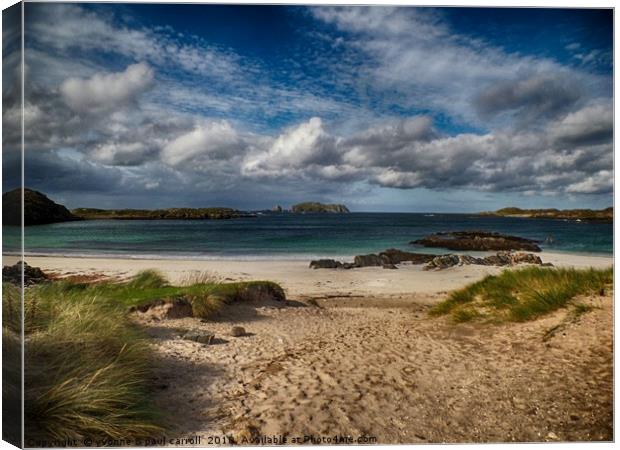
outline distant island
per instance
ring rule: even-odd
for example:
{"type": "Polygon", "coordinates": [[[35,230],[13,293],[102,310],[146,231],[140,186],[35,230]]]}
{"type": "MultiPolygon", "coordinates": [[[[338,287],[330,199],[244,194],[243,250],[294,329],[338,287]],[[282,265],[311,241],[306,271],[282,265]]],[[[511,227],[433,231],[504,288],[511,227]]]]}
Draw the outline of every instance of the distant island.
{"type": "Polygon", "coordinates": [[[561,210],[553,208],[547,209],[523,209],[515,207],[509,207],[490,212],[485,212],[479,213],[479,215],[488,216],[516,217],[535,218],[545,218],[594,221],[613,221],[613,207],[609,207],[601,210],[583,209],[579,209],[561,210]]]}
{"type": "Polygon", "coordinates": [[[344,205],[340,204],[325,204],[317,202],[305,202],[291,206],[291,212],[296,213],[350,213],[349,209],[344,205]]]}
{"type": "MultiPolygon", "coordinates": [[[[24,224],[28,226],[80,220],[220,220],[253,217],[257,217],[257,212],[248,212],[226,207],[190,208],[140,209],[116,209],[78,208],[71,210],[62,205],[55,202],[42,193],[32,189],[24,188],[24,224]]],[[[21,225],[21,187],[3,194],[3,225],[21,225]]],[[[317,202],[305,202],[291,206],[290,213],[350,213],[349,209],[345,205],[337,204],[325,204],[317,202]]],[[[281,213],[288,211],[278,205],[270,210],[259,212],[281,213]]]]}

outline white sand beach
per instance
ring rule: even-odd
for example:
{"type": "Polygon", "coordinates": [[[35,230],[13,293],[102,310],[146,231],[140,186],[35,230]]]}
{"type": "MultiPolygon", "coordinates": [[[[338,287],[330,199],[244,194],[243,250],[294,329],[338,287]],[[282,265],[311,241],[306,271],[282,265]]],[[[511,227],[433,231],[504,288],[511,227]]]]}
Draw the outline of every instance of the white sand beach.
{"type": "MultiPolygon", "coordinates": [[[[268,280],[281,284],[289,297],[330,295],[385,296],[440,293],[455,289],[482,278],[486,275],[498,273],[502,267],[472,265],[456,267],[440,271],[423,271],[422,266],[402,264],[398,270],[387,270],[380,267],[368,267],[349,270],[309,269],[309,261],[293,260],[210,260],[86,258],[47,256],[28,256],[25,261],[32,266],[39,267],[46,271],[64,275],[100,274],[113,277],[129,277],[142,270],[156,269],[162,272],[172,284],[181,282],[192,273],[207,272],[223,281],[268,280]]],[[[544,262],[549,262],[559,267],[574,267],[579,268],[592,267],[599,268],[611,266],[614,262],[612,256],[596,256],[562,253],[542,252],[540,256],[544,262]]],[[[14,264],[20,258],[4,255],[4,265],[14,264]]]]}
{"type": "MultiPolygon", "coordinates": [[[[207,272],[223,281],[267,279],[281,283],[290,301],[232,305],[212,321],[188,318],[160,320],[135,312],[135,320],[152,338],[154,403],[166,414],[167,435],[181,438],[201,436],[200,445],[236,442],[242,444],[270,443],[261,439],[301,438],[328,439],[335,435],[351,437],[353,443],[506,442],[517,441],[612,440],[613,394],[613,293],[608,291],[578,299],[592,309],[576,320],[566,308],[530,322],[495,325],[471,323],[456,325],[444,317],[430,317],[429,307],[446,298],[447,292],[504,269],[473,265],[426,272],[419,266],[401,265],[397,271],[374,267],[348,270],[310,269],[307,261],[202,261],[45,257],[27,257],[27,263],[60,276],[101,275],[124,278],[144,269],[159,269],[173,283],[180,283],[193,272],[207,272]],[[216,341],[208,346],[181,337],[188,331],[216,334],[216,341]],[[231,335],[232,326],[242,326],[248,334],[239,338],[231,335]]],[[[563,267],[608,267],[614,263],[612,257],[543,253],[542,260],[563,267]]],[[[4,264],[16,262],[16,257],[4,257],[4,264]]]]}

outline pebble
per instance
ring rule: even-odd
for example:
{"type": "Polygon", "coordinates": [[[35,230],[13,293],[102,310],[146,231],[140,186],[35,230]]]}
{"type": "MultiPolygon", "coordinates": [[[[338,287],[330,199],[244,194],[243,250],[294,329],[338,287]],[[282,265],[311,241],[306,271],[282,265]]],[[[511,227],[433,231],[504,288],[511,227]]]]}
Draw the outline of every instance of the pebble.
{"type": "Polygon", "coordinates": [[[211,344],[211,343],[215,337],[213,334],[206,334],[194,331],[188,331],[183,337],[183,339],[193,341],[207,345],[211,344]]]}
{"type": "Polygon", "coordinates": [[[238,337],[246,335],[246,331],[243,327],[239,326],[233,326],[231,330],[230,335],[234,337],[238,337]]]}

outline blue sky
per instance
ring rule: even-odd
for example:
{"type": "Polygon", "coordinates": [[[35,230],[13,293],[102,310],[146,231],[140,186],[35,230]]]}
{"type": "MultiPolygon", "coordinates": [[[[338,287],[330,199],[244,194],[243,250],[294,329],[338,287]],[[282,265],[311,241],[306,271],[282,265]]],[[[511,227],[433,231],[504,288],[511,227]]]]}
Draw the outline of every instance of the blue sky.
{"type": "MultiPolygon", "coordinates": [[[[111,4],[30,4],[26,6],[27,123],[26,183],[71,206],[144,207],[225,205],[246,209],[264,208],[307,200],[342,202],[359,211],[478,211],[513,205],[527,207],[605,207],[611,205],[613,188],[612,117],[612,10],[554,9],[250,6],[111,4]]],[[[7,126],[14,117],[9,107],[3,118],[7,126]]],[[[5,105],[11,97],[11,86],[4,85],[5,105]]]]}

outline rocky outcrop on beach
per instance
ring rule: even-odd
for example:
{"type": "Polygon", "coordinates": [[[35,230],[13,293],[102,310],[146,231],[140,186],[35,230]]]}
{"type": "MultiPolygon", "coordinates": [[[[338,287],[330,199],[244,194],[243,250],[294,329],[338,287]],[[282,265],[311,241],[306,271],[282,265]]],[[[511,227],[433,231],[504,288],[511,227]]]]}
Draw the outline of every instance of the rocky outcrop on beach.
{"type": "Polygon", "coordinates": [[[540,257],[531,253],[520,253],[498,252],[497,254],[484,257],[475,257],[468,255],[449,254],[436,256],[423,267],[424,270],[442,270],[450,267],[476,264],[474,265],[497,266],[511,266],[521,264],[525,264],[544,265],[540,257]]]}
{"type": "Polygon", "coordinates": [[[537,245],[537,241],[520,237],[485,231],[456,231],[454,232],[439,232],[411,242],[409,244],[421,245],[425,247],[434,247],[445,248],[451,250],[459,250],[474,251],[521,250],[538,252],[542,249],[537,245]]]}
{"type": "Polygon", "coordinates": [[[358,255],[354,257],[354,263],[342,262],[332,259],[323,259],[311,261],[310,268],[317,269],[350,269],[362,267],[383,267],[387,269],[397,268],[396,265],[404,262],[408,262],[412,264],[422,264],[431,261],[434,255],[406,252],[398,249],[388,249],[378,254],[374,254],[358,255]]]}
{"type": "Polygon", "coordinates": [[[291,206],[291,212],[296,213],[350,213],[349,209],[343,204],[325,204],[317,202],[305,202],[291,206]]]}
{"type": "MultiPolygon", "coordinates": [[[[23,189],[23,216],[25,226],[45,224],[78,220],[80,219],[74,215],[64,206],[56,203],[40,192],[27,188],[23,189]]],[[[18,188],[11,191],[4,193],[2,197],[3,219],[3,224],[19,226],[22,224],[22,189],[18,188]]]]}
{"type": "Polygon", "coordinates": [[[11,284],[21,285],[22,281],[22,265],[23,263],[24,283],[26,285],[31,285],[47,281],[50,278],[39,268],[30,266],[25,262],[20,261],[11,266],[4,266],[2,270],[2,276],[3,282],[13,283],[11,284]]]}
{"type": "Polygon", "coordinates": [[[378,254],[356,255],[353,263],[342,262],[332,259],[311,260],[310,268],[317,269],[349,269],[365,267],[382,267],[386,269],[398,269],[398,265],[404,262],[415,265],[425,264],[424,270],[441,269],[457,266],[467,265],[504,266],[511,266],[519,264],[527,264],[544,265],[540,257],[531,253],[521,253],[501,252],[485,257],[476,257],[469,255],[459,255],[455,254],[435,255],[405,252],[397,249],[389,249],[378,254]]]}
{"type": "Polygon", "coordinates": [[[318,260],[314,260],[310,262],[310,268],[317,269],[350,269],[358,266],[353,263],[345,263],[332,259],[322,259],[318,260]]]}
{"type": "Polygon", "coordinates": [[[422,264],[431,260],[434,255],[407,252],[396,249],[388,249],[378,254],[357,255],[354,259],[354,263],[356,267],[379,266],[394,264],[392,265],[400,264],[404,262],[409,262],[413,264],[422,264]]]}

